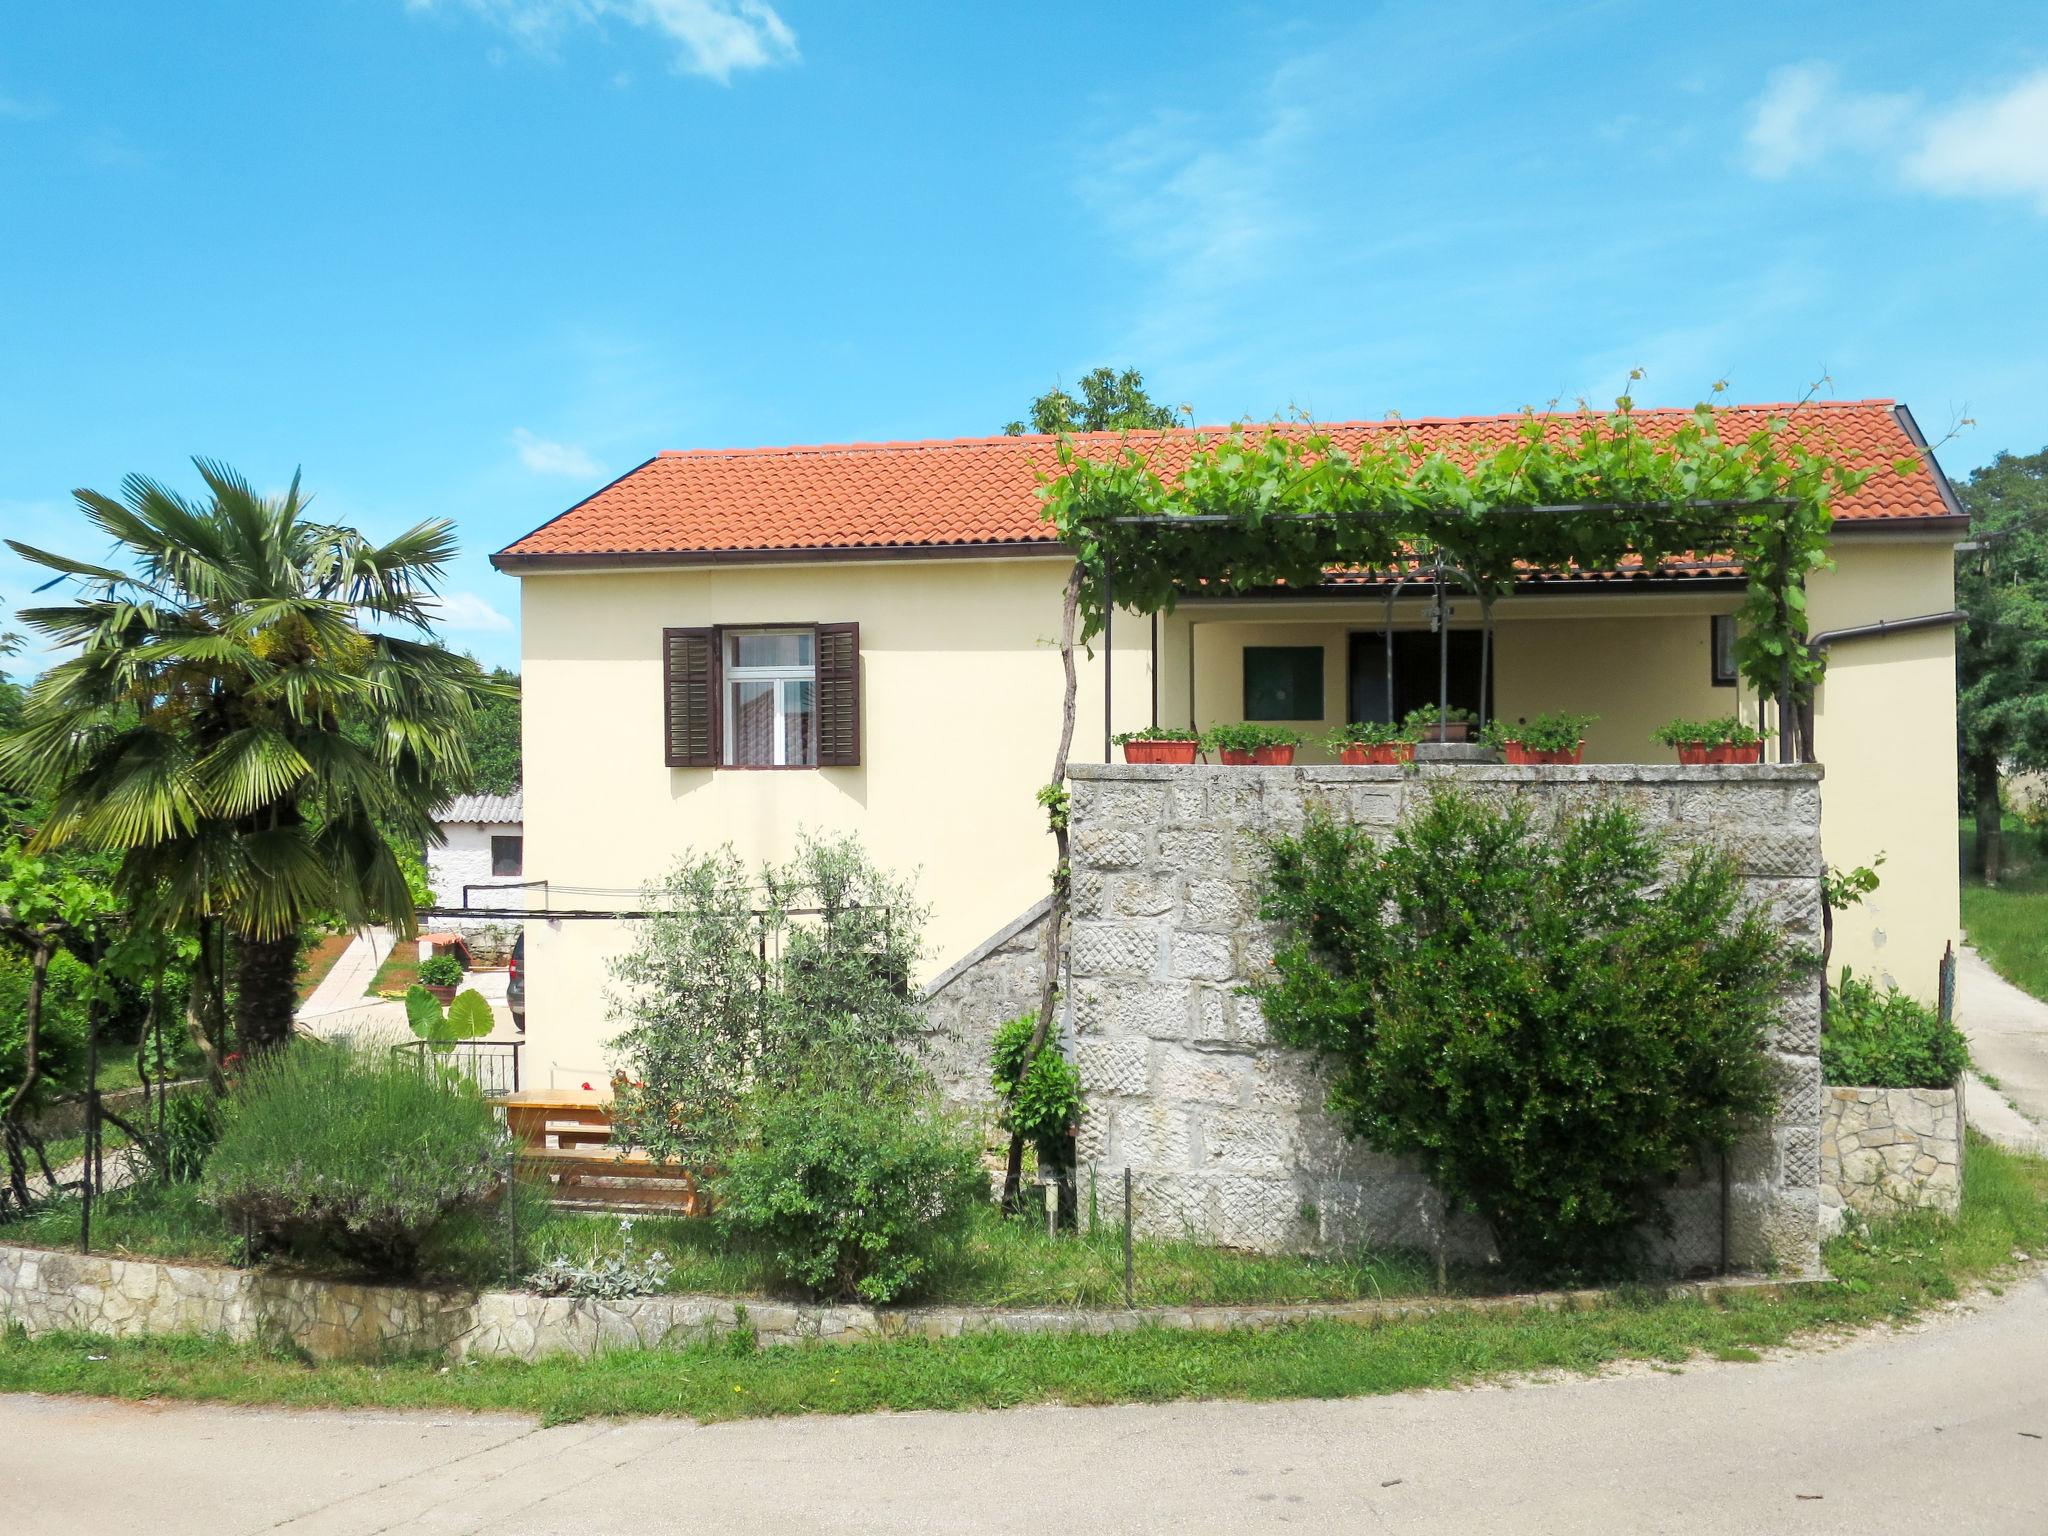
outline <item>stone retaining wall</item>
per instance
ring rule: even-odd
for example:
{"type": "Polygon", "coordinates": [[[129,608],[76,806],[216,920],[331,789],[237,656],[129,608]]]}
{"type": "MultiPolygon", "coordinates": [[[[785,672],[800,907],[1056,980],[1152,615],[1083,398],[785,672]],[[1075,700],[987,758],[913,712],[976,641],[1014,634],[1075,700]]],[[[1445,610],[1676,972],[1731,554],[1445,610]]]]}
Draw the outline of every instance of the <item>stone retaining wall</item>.
{"type": "Polygon", "coordinates": [[[980,1109],[993,1102],[989,1082],[991,1037],[1002,1023],[1036,1009],[1041,996],[1047,899],[1039,902],[951,966],[928,986],[922,1005],[929,1029],[927,1037],[928,1062],[949,1104],[980,1109]]]}
{"type": "MultiPolygon", "coordinates": [[[[1489,1298],[1433,1298],[1282,1305],[1107,1309],[824,1306],[693,1295],[646,1296],[610,1301],[543,1297],[519,1292],[460,1293],[358,1285],[266,1273],[0,1246],[0,1327],[19,1322],[31,1336],[68,1329],[120,1337],[179,1334],[294,1344],[318,1359],[382,1360],[435,1351],[451,1359],[592,1356],[603,1350],[672,1346],[722,1337],[745,1327],[763,1344],[835,1343],[880,1338],[950,1338],[983,1333],[1126,1333],[1148,1326],[1193,1331],[1272,1328],[1314,1320],[1366,1324],[1453,1311],[1581,1310],[1605,1298],[1603,1291],[1551,1292],[1489,1298]]],[[[1782,1286],[1727,1280],[1675,1291],[1707,1298],[1734,1293],[1773,1294],[1782,1286]]]]}
{"type": "Polygon", "coordinates": [[[1821,1218],[1824,1237],[1841,1230],[1847,1209],[1875,1218],[1912,1209],[1932,1209],[1952,1216],[1959,1208],[1964,1157],[1964,1099],[1960,1089],[1897,1089],[1830,1087],[1823,1091],[1821,1134],[1821,1218]]]}
{"type": "MultiPolygon", "coordinates": [[[[1268,1251],[1364,1242],[1484,1255],[1488,1235],[1473,1222],[1446,1222],[1442,1202],[1416,1168],[1348,1140],[1321,1111],[1323,1088],[1308,1057],[1272,1044],[1258,1007],[1241,989],[1268,969],[1274,937],[1256,913],[1270,837],[1298,830],[1312,807],[1384,833],[1425,796],[1448,783],[1486,800],[1532,799],[1547,811],[1620,802],[1679,847],[1713,844],[1737,858],[1752,895],[1798,940],[1818,942],[1820,769],[1809,766],[1701,767],[1611,765],[1565,768],[1430,766],[1411,773],[1397,768],[1078,765],[1071,768],[1072,906],[1069,988],[1073,1046],[1087,1101],[1078,1155],[1107,1181],[1132,1170],[1141,1229],[1268,1251]]],[[[1818,1271],[1819,1144],[1818,982],[1788,994],[1770,1043],[1784,1086],[1774,1121],[1730,1155],[1725,1194],[1719,1167],[1702,1169],[1667,1198],[1676,1231],[1658,1258],[1679,1273],[1732,1263],[1799,1275],[1818,1271]]]]}

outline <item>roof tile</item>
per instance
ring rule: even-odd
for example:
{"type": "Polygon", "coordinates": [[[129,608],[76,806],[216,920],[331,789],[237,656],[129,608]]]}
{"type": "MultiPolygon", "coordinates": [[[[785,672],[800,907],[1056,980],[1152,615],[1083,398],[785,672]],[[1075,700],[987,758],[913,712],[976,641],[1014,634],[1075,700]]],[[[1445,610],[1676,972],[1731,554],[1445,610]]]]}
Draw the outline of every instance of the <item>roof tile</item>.
{"type": "MultiPolygon", "coordinates": [[[[1040,475],[1057,472],[1054,438],[1028,435],[926,441],[662,452],[506,548],[493,558],[515,567],[532,557],[667,553],[698,555],[754,551],[870,549],[1051,543],[1035,492],[1040,475]]],[[[1949,515],[1939,474],[1887,400],[1732,406],[1724,414],[1730,430],[1747,433],[1783,415],[1803,438],[1826,442],[1851,466],[1883,469],[1835,509],[1848,521],[1904,520],[1949,515]],[[1889,472],[1891,461],[1917,452],[1923,463],[1906,476],[1889,472]]],[[[1338,423],[1318,429],[1346,448],[1394,431],[1410,434],[1432,448],[1454,450],[1501,439],[1521,419],[1519,415],[1338,423]]],[[[1199,434],[1214,437],[1229,427],[1081,435],[1082,451],[1108,452],[1128,440],[1169,475],[1184,464],[1199,434]]],[[[1651,434],[1676,430],[1688,411],[1641,409],[1635,416],[1651,434]]]]}

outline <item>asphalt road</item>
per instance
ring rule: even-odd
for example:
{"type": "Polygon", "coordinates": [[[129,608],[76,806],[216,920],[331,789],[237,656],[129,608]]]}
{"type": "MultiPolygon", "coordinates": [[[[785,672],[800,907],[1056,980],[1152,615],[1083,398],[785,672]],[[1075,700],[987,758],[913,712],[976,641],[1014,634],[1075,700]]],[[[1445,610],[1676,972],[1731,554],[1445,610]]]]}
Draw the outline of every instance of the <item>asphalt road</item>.
{"type": "Polygon", "coordinates": [[[2005,1295],[1918,1328],[1764,1362],[1360,1400],[818,1418],[709,1426],[649,1420],[542,1428],[515,1417],[222,1409],[0,1397],[0,1527],[13,1536],[283,1532],[346,1536],[393,1532],[655,1536],[659,1532],[1012,1532],[1045,1533],[1315,1531],[1828,1533],[1899,1529],[2040,1535],[2048,1524],[2048,1277],[2034,1275],[2005,1295]]]}

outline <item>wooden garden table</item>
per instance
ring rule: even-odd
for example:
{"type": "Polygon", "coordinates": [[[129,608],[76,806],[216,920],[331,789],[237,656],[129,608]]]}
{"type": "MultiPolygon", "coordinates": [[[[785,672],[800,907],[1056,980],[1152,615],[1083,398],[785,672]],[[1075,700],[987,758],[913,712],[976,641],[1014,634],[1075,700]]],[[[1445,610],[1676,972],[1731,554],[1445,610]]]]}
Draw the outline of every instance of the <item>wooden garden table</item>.
{"type": "Polygon", "coordinates": [[[610,1095],[593,1090],[573,1089],[539,1089],[494,1096],[490,1102],[504,1107],[508,1128],[523,1147],[544,1147],[552,1135],[557,1145],[569,1147],[607,1144],[610,1140],[610,1095]]]}

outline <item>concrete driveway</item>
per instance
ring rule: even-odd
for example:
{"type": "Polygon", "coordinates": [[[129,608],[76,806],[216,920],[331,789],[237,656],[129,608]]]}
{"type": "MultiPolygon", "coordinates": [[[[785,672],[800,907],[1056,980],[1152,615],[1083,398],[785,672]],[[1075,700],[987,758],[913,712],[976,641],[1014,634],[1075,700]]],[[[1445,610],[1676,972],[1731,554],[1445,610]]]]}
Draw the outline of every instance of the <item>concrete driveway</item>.
{"type": "MultiPolygon", "coordinates": [[[[2048,1149],[2048,1005],[2006,981],[1973,949],[1965,945],[1958,953],[1956,1017],[1970,1042],[1973,1057],[1980,1069],[1996,1078],[2002,1097],[2030,1123],[2037,1143],[2048,1149]]],[[[1977,1083],[1973,1082],[1969,1110],[1974,1122],[1982,1096],[1977,1083]]]]}
{"type": "Polygon", "coordinates": [[[2036,1275],[1995,1299],[1916,1329],[1753,1365],[1695,1365],[1676,1375],[1641,1367],[1609,1378],[1344,1401],[813,1418],[707,1427],[660,1420],[540,1428],[520,1418],[216,1409],[0,1397],[0,1504],[10,1536],[147,1530],[160,1536],[227,1536],[270,1530],[337,1536],[389,1532],[656,1536],[668,1532],[1074,1532],[1654,1532],[1859,1533],[1897,1529],[2041,1535],[2048,1519],[2048,1283],[2036,1275]]]}

